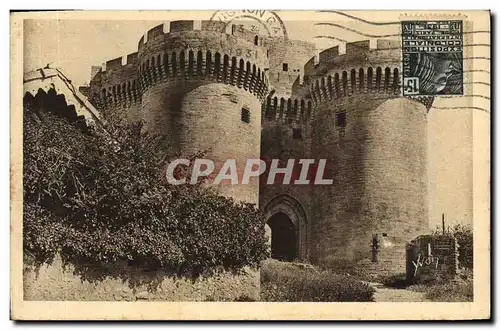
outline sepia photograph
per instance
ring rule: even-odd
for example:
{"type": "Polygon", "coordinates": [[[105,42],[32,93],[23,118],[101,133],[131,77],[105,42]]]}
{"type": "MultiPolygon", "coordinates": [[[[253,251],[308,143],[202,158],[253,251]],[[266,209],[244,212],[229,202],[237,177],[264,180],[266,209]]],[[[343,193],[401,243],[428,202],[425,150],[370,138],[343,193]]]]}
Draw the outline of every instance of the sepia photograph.
{"type": "Polygon", "coordinates": [[[20,320],[185,319],[421,320],[486,319],[490,317],[490,11],[343,11],[217,10],[207,11],[95,11],[11,12],[11,318],[20,320]]]}

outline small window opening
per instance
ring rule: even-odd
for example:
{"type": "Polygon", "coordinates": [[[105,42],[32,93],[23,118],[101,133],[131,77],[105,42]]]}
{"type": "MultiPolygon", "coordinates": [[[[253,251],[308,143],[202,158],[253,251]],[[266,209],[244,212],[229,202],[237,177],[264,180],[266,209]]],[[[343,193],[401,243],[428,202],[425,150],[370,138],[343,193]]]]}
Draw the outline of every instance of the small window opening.
{"type": "Polygon", "coordinates": [[[341,128],[345,128],[346,126],[346,113],[344,112],[340,112],[336,114],[336,126],[341,128]]]}
{"type": "Polygon", "coordinates": [[[254,45],[258,45],[259,41],[259,39],[257,35],[254,37],[254,45]]]}
{"type": "Polygon", "coordinates": [[[383,238],[384,237],[387,237],[389,235],[386,233],[382,233],[383,238]]]}
{"type": "Polygon", "coordinates": [[[303,140],[302,139],[302,135],[301,128],[293,128],[293,139],[303,140]]]}
{"type": "Polygon", "coordinates": [[[283,70],[281,71],[286,71],[284,72],[288,71],[288,64],[287,63],[283,63],[283,70]]]}
{"type": "Polygon", "coordinates": [[[241,120],[246,123],[250,123],[250,111],[248,109],[244,108],[242,108],[241,113],[241,120]]]}

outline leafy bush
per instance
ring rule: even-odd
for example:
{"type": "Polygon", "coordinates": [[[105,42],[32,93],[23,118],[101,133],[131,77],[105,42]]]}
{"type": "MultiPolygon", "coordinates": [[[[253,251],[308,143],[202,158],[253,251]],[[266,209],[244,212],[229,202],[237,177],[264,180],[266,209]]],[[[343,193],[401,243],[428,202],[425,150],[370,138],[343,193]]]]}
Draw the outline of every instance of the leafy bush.
{"type": "Polygon", "coordinates": [[[468,269],[473,269],[473,230],[471,226],[467,226],[458,224],[453,227],[453,234],[456,239],[459,246],[458,250],[459,252],[458,260],[459,262],[459,266],[468,269]]]}
{"type": "Polygon", "coordinates": [[[440,302],[469,302],[473,301],[473,281],[466,281],[464,282],[450,282],[428,287],[425,292],[426,292],[425,297],[430,300],[440,302]]]}
{"type": "Polygon", "coordinates": [[[265,301],[316,302],[328,302],[341,301],[348,302],[373,301],[374,288],[367,284],[348,276],[335,274],[330,271],[322,270],[318,270],[309,265],[305,265],[268,260],[263,265],[261,269],[261,299],[265,301]]]}
{"type": "Polygon", "coordinates": [[[465,280],[438,280],[431,283],[421,284],[414,284],[408,287],[409,290],[425,293],[425,298],[438,302],[468,302],[473,301],[473,281],[471,277],[465,280]]]}
{"type": "MultiPolygon", "coordinates": [[[[459,254],[458,259],[460,268],[473,269],[473,229],[470,225],[456,224],[450,228],[445,234],[454,236],[456,239],[459,246],[458,249],[459,254]]],[[[433,234],[436,235],[442,235],[442,231],[440,229],[436,229],[433,234]]]]}
{"type": "Polygon", "coordinates": [[[25,253],[38,265],[52,261],[56,254],[60,254],[64,262],[72,263],[80,275],[89,280],[101,278],[106,275],[125,277],[123,273],[109,274],[110,266],[117,262],[125,262],[144,270],[164,270],[191,276],[215,272],[221,269],[237,271],[246,266],[257,266],[267,255],[263,217],[252,203],[239,203],[196,185],[171,186],[165,183],[163,168],[166,162],[160,160],[155,150],[153,140],[140,134],[141,126],[137,125],[118,132],[114,144],[96,131],[84,132],[74,124],[49,113],[41,115],[25,109],[24,120],[24,219],[23,232],[25,253]]]}
{"type": "Polygon", "coordinates": [[[465,269],[459,273],[458,277],[454,279],[438,277],[432,280],[415,282],[408,286],[407,289],[414,291],[425,293],[425,298],[433,301],[444,302],[464,302],[473,301],[473,272],[469,269],[465,269]]]}

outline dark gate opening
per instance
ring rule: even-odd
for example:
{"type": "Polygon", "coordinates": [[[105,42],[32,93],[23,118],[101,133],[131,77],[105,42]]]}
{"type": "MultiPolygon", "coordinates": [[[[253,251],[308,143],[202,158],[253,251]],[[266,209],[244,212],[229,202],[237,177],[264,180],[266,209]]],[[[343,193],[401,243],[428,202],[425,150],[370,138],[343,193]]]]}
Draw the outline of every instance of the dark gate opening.
{"type": "Polygon", "coordinates": [[[273,215],[267,222],[267,223],[271,229],[271,258],[286,261],[291,261],[297,258],[297,252],[296,229],[290,218],[284,213],[280,212],[273,215]]]}

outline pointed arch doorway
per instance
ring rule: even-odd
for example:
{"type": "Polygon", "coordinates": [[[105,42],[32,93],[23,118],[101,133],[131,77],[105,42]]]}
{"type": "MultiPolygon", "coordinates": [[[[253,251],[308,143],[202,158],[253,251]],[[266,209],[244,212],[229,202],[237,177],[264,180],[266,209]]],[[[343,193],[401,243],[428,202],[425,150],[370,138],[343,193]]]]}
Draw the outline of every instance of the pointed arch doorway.
{"type": "Polygon", "coordinates": [[[297,235],[295,226],[286,213],[278,212],[273,215],[266,221],[271,230],[271,258],[286,261],[294,261],[297,257],[297,235]]]}
{"type": "Polygon", "coordinates": [[[298,260],[305,261],[308,259],[307,245],[307,223],[305,211],[299,201],[288,195],[279,195],[265,205],[264,212],[266,219],[266,223],[270,230],[271,258],[286,261],[298,260]]]}

